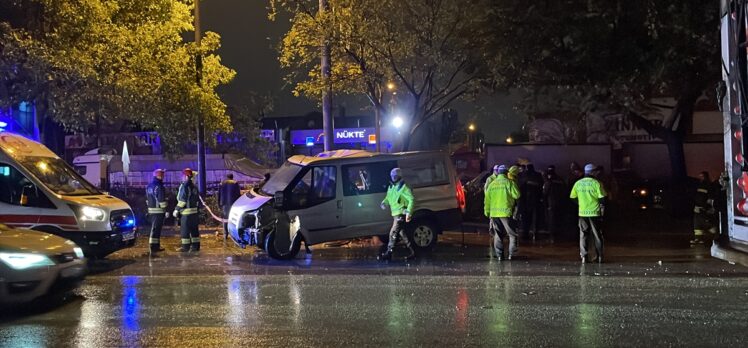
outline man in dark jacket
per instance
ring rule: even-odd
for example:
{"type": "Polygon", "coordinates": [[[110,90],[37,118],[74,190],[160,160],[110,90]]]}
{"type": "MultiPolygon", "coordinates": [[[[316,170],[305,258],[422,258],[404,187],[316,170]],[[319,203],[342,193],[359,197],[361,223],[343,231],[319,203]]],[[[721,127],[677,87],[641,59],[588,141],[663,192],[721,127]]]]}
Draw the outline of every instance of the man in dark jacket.
{"type": "Polygon", "coordinates": [[[551,237],[551,241],[555,241],[555,239],[560,237],[560,233],[563,229],[563,219],[565,212],[565,204],[567,191],[565,183],[563,179],[559,177],[555,170],[555,166],[552,165],[547,168],[545,175],[545,182],[543,188],[543,194],[546,211],[546,217],[547,227],[551,237]]]}
{"type": "Polygon", "coordinates": [[[183,181],[179,188],[177,196],[177,204],[174,211],[174,217],[180,219],[181,246],[177,251],[184,252],[198,252],[200,248],[199,221],[199,192],[197,186],[194,185],[193,180],[195,173],[189,168],[183,169],[183,181]]]}
{"type": "MultiPolygon", "coordinates": [[[[233,174],[229,173],[226,180],[221,183],[218,194],[218,202],[223,214],[224,219],[228,220],[230,211],[233,204],[241,195],[241,190],[240,186],[233,178],[233,174]]],[[[224,238],[228,237],[228,223],[224,221],[224,238]]]]}
{"type": "Polygon", "coordinates": [[[716,200],[718,196],[718,188],[712,183],[708,172],[704,171],[699,174],[699,182],[694,199],[694,211],[693,224],[694,238],[689,242],[692,244],[704,244],[706,240],[714,237],[717,232],[717,221],[715,212],[716,200]]]}
{"type": "Polygon", "coordinates": [[[541,201],[542,197],[543,179],[542,175],[535,170],[534,165],[530,163],[526,165],[526,169],[519,178],[519,182],[520,194],[523,198],[523,202],[521,210],[522,229],[523,237],[526,239],[530,237],[534,240],[537,229],[537,218],[542,208],[541,201]]]}
{"type": "Polygon", "coordinates": [[[146,198],[149,218],[152,225],[151,228],[149,242],[151,252],[154,253],[165,250],[160,246],[160,238],[166,214],[167,203],[165,195],[165,190],[163,182],[163,179],[165,171],[162,169],[156,169],[153,173],[153,181],[147,186],[146,193],[146,198]]]}

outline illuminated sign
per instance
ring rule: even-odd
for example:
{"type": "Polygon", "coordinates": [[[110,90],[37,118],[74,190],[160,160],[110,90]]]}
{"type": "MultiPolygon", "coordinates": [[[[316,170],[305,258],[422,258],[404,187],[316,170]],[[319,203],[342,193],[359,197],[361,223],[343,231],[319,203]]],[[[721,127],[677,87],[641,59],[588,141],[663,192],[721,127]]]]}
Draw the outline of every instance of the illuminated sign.
{"type": "MultiPolygon", "coordinates": [[[[334,130],[334,143],[340,144],[345,143],[371,143],[373,138],[376,143],[376,139],[371,137],[374,136],[374,128],[342,128],[334,130]]],[[[297,145],[313,146],[319,144],[323,144],[324,140],[323,130],[317,129],[313,130],[296,130],[290,132],[292,145],[297,145]],[[312,144],[310,145],[310,138],[312,144]]]]}

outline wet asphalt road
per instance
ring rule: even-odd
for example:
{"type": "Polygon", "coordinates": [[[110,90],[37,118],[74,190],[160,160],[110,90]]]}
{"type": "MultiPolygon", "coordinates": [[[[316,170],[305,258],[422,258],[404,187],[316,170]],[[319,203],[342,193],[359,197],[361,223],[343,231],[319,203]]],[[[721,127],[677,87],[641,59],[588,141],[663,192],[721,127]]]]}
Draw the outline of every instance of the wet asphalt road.
{"type": "Polygon", "coordinates": [[[262,253],[238,249],[207,237],[200,255],[181,256],[173,251],[152,259],[141,245],[92,264],[92,275],[68,298],[7,310],[0,317],[0,347],[68,346],[92,347],[211,346],[466,346],[587,347],[644,346],[741,347],[748,339],[748,268],[708,258],[708,249],[650,244],[609,244],[607,264],[579,265],[574,243],[523,245],[522,259],[500,262],[487,258],[486,236],[468,235],[467,248],[461,245],[460,235],[452,235],[435,253],[413,262],[395,261],[384,264],[374,260],[378,247],[359,242],[345,247],[315,248],[312,255],[285,262],[270,260],[262,253]]]}

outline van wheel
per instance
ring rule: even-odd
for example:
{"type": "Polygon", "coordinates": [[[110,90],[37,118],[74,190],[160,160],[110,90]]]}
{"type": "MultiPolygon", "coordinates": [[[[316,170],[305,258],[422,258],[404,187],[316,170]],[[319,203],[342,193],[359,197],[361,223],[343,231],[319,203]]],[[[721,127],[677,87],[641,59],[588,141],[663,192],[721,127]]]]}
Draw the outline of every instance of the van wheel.
{"type": "Polygon", "coordinates": [[[408,235],[412,243],[417,250],[428,251],[433,250],[437,243],[438,235],[440,231],[436,224],[429,220],[425,219],[418,219],[408,224],[407,229],[408,235]]]}
{"type": "Polygon", "coordinates": [[[264,248],[267,252],[270,257],[274,259],[283,260],[289,260],[295,258],[299,251],[302,239],[302,235],[298,232],[295,237],[291,242],[290,250],[277,250],[275,246],[275,231],[271,231],[273,232],[268,233],[265,239],[264,248]]]}

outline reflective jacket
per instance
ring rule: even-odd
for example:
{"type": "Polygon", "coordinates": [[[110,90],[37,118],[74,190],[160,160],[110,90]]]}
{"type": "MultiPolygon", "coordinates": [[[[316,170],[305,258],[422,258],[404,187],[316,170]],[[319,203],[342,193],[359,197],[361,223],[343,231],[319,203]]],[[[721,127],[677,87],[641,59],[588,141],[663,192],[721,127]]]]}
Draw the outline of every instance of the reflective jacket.
{"type": "Polygon", "coordinates": [[[146,191],[146,198],[148,210],[148,214],[163,214],[167,206],[165,195],[165,189],[163,183],[163,181],[156,178],[154,178],[152,182],[147,186],[146,191]]]}
{"type": "Polygon", "coordinates": [[[484,185],[484,191],[486,191],[489,186],[498,176],[497,174],[492,174],[488,176],[484,185]]]}
{"type": "Polygon", "coordinates": [[[495,180],[493,180],[487,189],[485,194],[484,205],[484,214],[488,217],[494,218],[511,217],[516,201],[521,196],[517,185],[515,181],[511,180],[504,174],[500,174],[495,180]]]}
{"type": "Polygon", "coordinates": [[[600,200],[606,197],[606,193],[601,183],[597,180],[591,177],[586,177],[576,182],[573,187],[570,196],[573,199],[578,199],[578,217],[598,217],[602,215],[602,205],[600,200]]]}
{"type": "Polygon", "coordinates": [[[390,207],[392,216],[396,216],[406,214],[410,214],[413,212],[414,202],[414,197],[411,190],[402,180],[397,183],[394,183],[389,186],[387,192],[385,199],[381,203],[390,207]]]}
{"type": "Polygon", "coordinates": [[[176,209],[180,214],[185,215],[195,214],[198,212],[199,196],[199,192],[196,186],[190,181],[186,181],[180,185],[177,197],[177,205],[176,209]]]}
{"type": "Polygon", "coordinates": [[[241,190],[240,186],[236,181],[232,180],[227,180],[221,183],[218,194],[218,202],[220,207],[225,208],[230,208],[233,204],[241,195],[241,190]]]}

